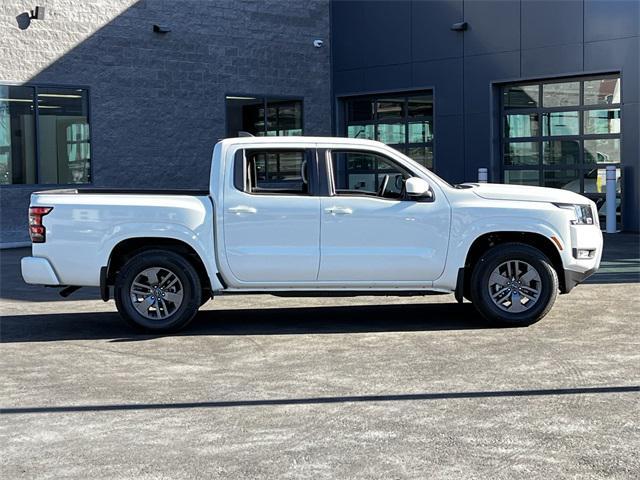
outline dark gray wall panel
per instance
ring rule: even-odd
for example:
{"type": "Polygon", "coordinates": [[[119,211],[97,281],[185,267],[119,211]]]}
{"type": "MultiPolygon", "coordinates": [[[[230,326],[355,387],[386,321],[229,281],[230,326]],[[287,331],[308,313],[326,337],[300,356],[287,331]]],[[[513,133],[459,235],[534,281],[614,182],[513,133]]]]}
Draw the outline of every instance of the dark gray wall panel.
{"type": "Polygon", "coordinates": [[[364,76],[365,90],[370,91],[377,91],[409,88],[411,85],[411,63],[404,64],[376,67],[365,69],[363,73],[364,76]]]}
{"type": "Polygon", "coordinates": [[[397,0],[389,4],[383,3],[381,7],[374,8],[370,6],[373,2],[362,2],[361,8],[364,12],[364,23],[369,32],[367,39],[369,40],[363,53],[369,65],[381,65],[411,62],[411,44],[410,27],[411,16],[410,1],[397,0]]]}
{"type": "Polygon", "coordinates": [[[526,50],[522,50],[521,64],[523,77],[530,76],[559,76],[578,73],[583,70],[583,46],[579,44],[577,45],[563,45],[526,50]]]}
{"type": "Polygon", "coordinates": [[[450,27],[455,23],[463,21],[463,0],[439,0],[437,1],[413,1],[412,6],[411,26],[412,34],[413,62],[460,56],[462,55],[463,33],[452,31],[450,27]]]}
{"type": "Polygon", "coordinates": [[[464,138],[463,129],[464,127],[462,115],[448,115],[446,116],[437,116],[435,122],[435,131],[436,145],[435,155],[437,160],[435,167],[436,173],[452,183],[460,183],[465,180],[464,169],[464,138]]]}
{"type": "Polygon", "coordinates": [[[391,2],[365,1],[342,1],[334,2],[332,12],[334,39],[340,46],[334,53],[334,68],[337,70],[362,67],[404,63],[411,61],[411,6],[409,0],[399,0],[391,2]]]}
{"type": "Polygon", "coordinates": [[[636,35],[640,35],[640,1],[636,0],[586,0],[584,8],[584,41],[587,42],[619,38],[636,35]]]}
{"type": "Polygon", "coordinates": [[[579,43],[583,42],[583,5],[582,1],[568,0],[561,1],[555,0],[522,0],[522,48],[526,49],[565,44],[579,43]]]}
{"type": "Polygon", "coordinates": [[[516,78],[520,76],[520,56],[519,52],[504,52],[502,53],[465,57],[464,62],[464,97],[465,113],[489,112],[491,106],[490,101],[490,96],[491,82],[497,80],[516,78]]]}
{"type": "MultiPolygon", "coordinates": [[[[490,131],[491,123],[491,119],[488,112],[465,115],[465,181],[477,181],[478,175],[477,176],[478,168],[487,168],[491,171],[491,154],[490,150],[491,144],[490,131]]],[[[490,181],[495,182],[499,180],[491,177],[490,181]]]]}
{"type": "Polygon", "coordinates": [[[463,109],[462,102],[462,80],[463,76],[462,63],[462,59],[458,58],[453,59],[439,60],[427,62],[419,62],[413,64],[412,80],[412,87],[418,88],[435,86],[435,107],[437,115],[442,115],[461,114],[463,109]]]}
{"type": "Polygon", "coordinates": [[[360,92],[365,90],[364,69],[359,69],[355,70],[337,71],[333,73],[334,93],[338,95],[346,94],[356,92],[360,92]]]}
{"type": "Polygon", "coordinates": [[[596,42],[585,44],[585,69],[590,70],[603,71],[610,70],[622,72],[622,96],[624,102],[636,102],[640,101],[640,37],[631,37],[629,38],[596,42]]]}
{"type": "Polygon", "coordinates": [[[519,50],[520,46],[520,3],[515,1],[492,1],[479,0],[475,1],[466,1],[464,5],[464,17],[470,27],[464,34],[464,55],[470,55],[519,50]]]}
{"type": "Polygon", "coordinates": [[[623,212],[625,229],[629,230],[640,231],[640,143],[639,139],[640,135],[640,103],[632,103],[624,104],[622,108],[622,153],[624,173],[624,197],[623,212]]]}

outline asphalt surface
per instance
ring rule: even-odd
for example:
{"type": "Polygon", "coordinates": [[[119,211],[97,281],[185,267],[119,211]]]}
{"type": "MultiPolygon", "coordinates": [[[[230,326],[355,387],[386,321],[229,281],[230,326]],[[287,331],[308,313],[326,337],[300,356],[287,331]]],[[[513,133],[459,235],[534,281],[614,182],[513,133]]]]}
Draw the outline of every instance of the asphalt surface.
{"type": "Polygon", "coordinates": [[[113,302],[101,303],[95,290],[86,289],[63,301],[54,290],[24,285],[17,265],[28,249],[0,251],[0,408],[0,477],[8,479],[305,478],[408,478],[425,479],[638,478],[640,467],[640,351],[639,344],[640,248],[637,235],[607,236],[602,270],[588,283],[561,297],[547,318],[528,328],[500,329],[486,326],[468,303],[457,305],[452,296],[285,299],[268,296],[224,297],[208,303],[186,331],[176,336],[135,335],[119,320],[113,302]]]}

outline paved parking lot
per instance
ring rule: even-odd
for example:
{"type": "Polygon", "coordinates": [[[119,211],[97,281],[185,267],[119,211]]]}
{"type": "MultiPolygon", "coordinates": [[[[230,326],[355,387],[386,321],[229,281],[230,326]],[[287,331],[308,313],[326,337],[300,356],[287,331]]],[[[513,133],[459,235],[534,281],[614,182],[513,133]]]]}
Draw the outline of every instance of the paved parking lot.
{"type": "Polygon", "coordinates": [[[487,328],[469,304],[457,305],[452,296],[414,297],[363,297],[348,299],[282,299],[269,296],[228,297],[209,302],[185,333],[168,336],[135,335],[120,321],[113,304],[96,300],[98,292],[86,289],[63,301],[54,290],[27,286],[19,279],[18,262],[29,250],[9,250],[0,252],[1,447],[1,478],[120,478],[125,479],[204,478],[444,478],[638,478],[640,467],[640,363],[639,346],[640,248],[636,234],[607,237],[602,272],[567,296],[561,296],[545,320],[526,329],[487,328]]]}

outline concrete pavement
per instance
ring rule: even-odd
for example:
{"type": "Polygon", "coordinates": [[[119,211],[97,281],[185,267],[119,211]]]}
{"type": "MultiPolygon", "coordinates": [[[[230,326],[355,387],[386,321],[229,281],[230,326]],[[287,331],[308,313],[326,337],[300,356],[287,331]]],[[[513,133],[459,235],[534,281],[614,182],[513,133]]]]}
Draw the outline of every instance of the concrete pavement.
{"type": "Polygon", "coordinates": [[[268,296],[226,297],[209,302],[187,330],[176,336],[135,335],[120,321],[113,304],[96,300],[97,292],[86,289],[63,301],[56,291],[22,284],[16,263],[26,250],[0,252],[1,417],[2,478],[105,478],[139,479],[172,478],[468,478],[636,478],[640,468],[640,396],[639,313],[635,303],[640,293],[640,255],[637,235],[607,237],[602,271],[590,282],[559,298],[552,312],[538,324],[522,329],[487,328],[470,304],[456,305],[452,296],[285,299],[268,296]]]}

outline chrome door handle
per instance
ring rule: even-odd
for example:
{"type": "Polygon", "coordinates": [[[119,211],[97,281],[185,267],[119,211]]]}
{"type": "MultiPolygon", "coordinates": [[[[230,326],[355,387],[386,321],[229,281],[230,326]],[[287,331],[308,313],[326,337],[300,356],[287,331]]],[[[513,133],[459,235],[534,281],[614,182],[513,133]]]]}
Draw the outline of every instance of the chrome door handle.
{"type": "Polygon", "coordinates": [[[351,208],[341,207],[337,207],[333,206],[335,207],[330,207],[325,209],[325,212],[334,215],[348,215],[353,213],[353,211],[351,208]]]}
{"type": "Polygon", "coordinates": [[[257,213],[257,212],[256,208],[242,205],[234,207],[232,207],[228,209],[229,212],[237,214],[247,213],[248,214],[253,214],[257,213]]]}

